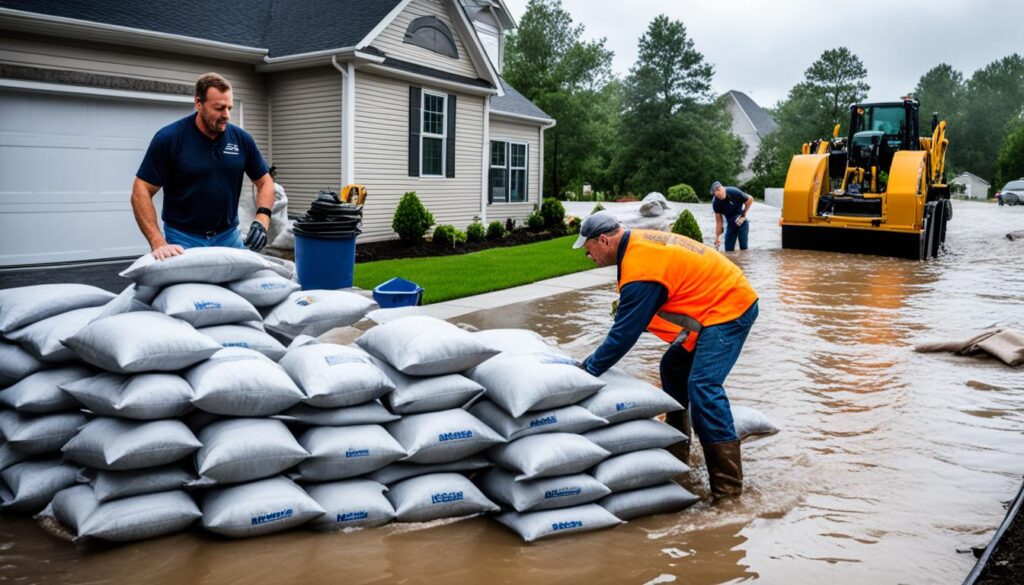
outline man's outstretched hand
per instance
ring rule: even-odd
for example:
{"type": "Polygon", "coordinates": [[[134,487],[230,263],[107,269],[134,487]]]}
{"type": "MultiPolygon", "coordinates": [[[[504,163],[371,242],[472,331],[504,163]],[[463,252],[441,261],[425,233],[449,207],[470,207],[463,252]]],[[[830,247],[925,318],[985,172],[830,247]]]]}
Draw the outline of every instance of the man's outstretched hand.
{"type": "Polygon", "coordinates": [[[156,260],[162,260],[182,254],[184,249],[181,245],[163,244],[153,249],[152,254],[156,260]]]}
{"type": "Polygon", "coordinates": [[[255,252],[259,252],[267,245],[268,239],[266,228],[260,221],[254,220],[251,224],[248,234],[244,242],[246,247],[255,252]]]}

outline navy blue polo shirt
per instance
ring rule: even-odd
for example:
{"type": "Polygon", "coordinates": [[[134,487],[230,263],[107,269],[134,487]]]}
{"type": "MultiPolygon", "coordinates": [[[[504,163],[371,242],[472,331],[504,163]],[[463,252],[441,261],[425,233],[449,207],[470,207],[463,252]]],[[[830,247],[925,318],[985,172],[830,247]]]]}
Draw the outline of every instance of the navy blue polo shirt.
{"type": "Polygon", "coordinates": [[[712,203],[714,212],[722,214],[726,219],[729,225],[733,224],[735,220],[743,211],[744,205],[749,196],[740,190],[734,187],[725,187],[726,195],[725,199],[720,199],[714,196],[712,203]]]}
{"type": "Polygon", "coordinates": [[[153,138],[136,175],[140,180],[164,188],[162,219],[165,223],[177,229],[197,234],[225,231],[238,225],[238,207],[243,173],[254,181],[266,174],[269,170],[251,134],[231,123],[215,140],[208,139],[196,126],[196,114],[192,114],[160,129],[153,138]]]}

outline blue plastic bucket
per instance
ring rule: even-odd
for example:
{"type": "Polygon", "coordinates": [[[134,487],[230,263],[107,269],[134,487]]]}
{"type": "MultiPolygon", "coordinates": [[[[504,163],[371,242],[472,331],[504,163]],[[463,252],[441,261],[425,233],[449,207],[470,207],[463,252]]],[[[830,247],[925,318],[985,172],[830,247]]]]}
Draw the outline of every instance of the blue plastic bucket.
{"type": "Polygon", "coordinates": [[[381,308],[390,308],[420,305],[422,294],[424,289],[415,283],[399,277],[395,277],[379,285],[373,289],[373,297],[381,308]]]}
{"type": "Polygon", "coordinates": [[[295,231],[295,259],[298,278],[303,290],[348,288],[353,286],[355,258],[355,234],[346,237],[316,236],[295,231]]]}

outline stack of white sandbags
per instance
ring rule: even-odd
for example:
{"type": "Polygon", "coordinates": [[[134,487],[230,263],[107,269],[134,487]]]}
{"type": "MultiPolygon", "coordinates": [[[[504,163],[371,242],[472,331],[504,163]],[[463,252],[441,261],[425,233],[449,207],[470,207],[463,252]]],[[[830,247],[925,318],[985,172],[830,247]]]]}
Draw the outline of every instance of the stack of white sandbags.
{"type": "Polygon", "coordinates": [[[401,419],[387,424],[387,430],[407,453],[402,459],[370,475],[371,479],[388,486],[387,498],[393,504],[397,521],[420,522],[497,511],[499,507],[485,496],[462,472],[471,472],[488,467],[489,463],[479,455],[483,450],[506,441],[501,435],[464,409],[480,397],[485,388],[458,373],[486,361],[497,353],[495,349],[481,342],[472,334],[444,321],[424,316],[409,316],[373,327],[356,341],[358,345],[375,358],[375,362],[389,377],[396,388],[383,400],[392,413],[401,415],[401,419]]]}
{"type": "Polygon", "coordinates": [[[60,389],[60,385],[90,377],[95,373],[59,342],[66,336],[73,334],[102,312],[115,295],[92,286],[73,284],[51,284],[0,290],[0,401],[0,480],[0,508],[6,512],[35,513],[45,507],[55,493],[75,483],[79,468],[61,461],[61,449],[89,419],[79,411],[78,404],[60,389]]]}

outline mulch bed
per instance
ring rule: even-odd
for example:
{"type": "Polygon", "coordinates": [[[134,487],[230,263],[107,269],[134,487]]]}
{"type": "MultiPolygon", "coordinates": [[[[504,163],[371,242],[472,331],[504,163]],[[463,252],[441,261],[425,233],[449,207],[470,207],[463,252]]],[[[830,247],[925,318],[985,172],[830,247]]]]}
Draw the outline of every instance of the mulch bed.
{"type": "Polygon", "coordinates": [[[458,255],[495,248],[516,246],[543,241],[562,236],[566,234],[546,231],[536,233],[523,229],[517,229],[510,233],[500,240],[476,242],[460,244],[453,248],[448,248],[437,245],[429,241],[425,241],[418,244],[410,244],[397,239],[377,242],[363,243],[358,243],[356,247],[356,263],[395,259],[417,258],[458,255]]]}

